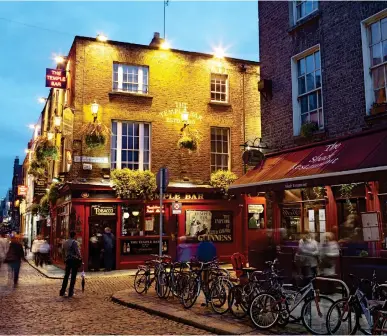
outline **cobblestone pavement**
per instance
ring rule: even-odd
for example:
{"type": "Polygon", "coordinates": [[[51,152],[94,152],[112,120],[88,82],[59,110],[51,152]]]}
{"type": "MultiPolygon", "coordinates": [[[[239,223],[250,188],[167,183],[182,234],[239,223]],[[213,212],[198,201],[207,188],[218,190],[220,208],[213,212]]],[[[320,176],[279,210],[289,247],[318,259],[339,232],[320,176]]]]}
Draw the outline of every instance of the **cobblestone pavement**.
{"type": "Polygon", "coordinates": [[[86,279],[86,290],[82,294],[78,277],[74,298],[59,297],[59,292],[61,280],[47,279],[27,264],[23,263],[18,287],[14,289],[8,285],[8,281],[5,264],[0,271],[0,335],[7,334],[122,334],[208,334],[208,332],[137,310],[128,308],[111,302],[110,297],[114,292],[132,287],[133,277],[95,277],[86,279]]]}

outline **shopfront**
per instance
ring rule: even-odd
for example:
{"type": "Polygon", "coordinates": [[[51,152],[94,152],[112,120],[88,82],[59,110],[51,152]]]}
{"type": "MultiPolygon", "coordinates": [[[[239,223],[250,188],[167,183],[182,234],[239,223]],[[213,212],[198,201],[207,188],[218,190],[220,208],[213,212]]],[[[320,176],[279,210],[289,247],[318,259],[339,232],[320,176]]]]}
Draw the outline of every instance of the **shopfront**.
{"type": "Polygon", "coordinates": [[[356,255],[380,256],[386,230],[387,184],[387,129],[381,129],[352,136],[267,155],[263,164],[240,178],[230,187],[230,191],[253,195],[264,194],[267,202],[266,207],[273,209],[266,221],[272,223],[275,244],[294,248],[304,233],[311,232],[317,241],[323,242],[326,232],[332,232],[341,244],[346,255],[356,255]],[[367,217],[367,224],[363,219],[367,217]]]}
{"type": "MultiPolygon", "coordinates": [[[[102,236],[106,227],[110,228],[115,237],[114,269],[135,268],[149,258],[149,254],[158,254],[159,250],[160,230],[160,215],[163,223],[161,232],[163,253],[171,255],[175,259],[179,259],[179,251],[188,244],[194,248],[206,235],[215,243],[219,258],[229,263],[232,253],[243,251],[245,245],[243,240],[248,238],[242,226],[243,207],[237,199],[225,199],[223,194],[211,188],[169,188],[164,197],[162,209],[157,193],[152,200],[135,199],[125,200],[116,198],[113,190],[108,186],[82,185],[70,185],[62,199],[72,200],[70,202],[56,205],[56,219],[52,224],[52,230],[56,243],[54,250],[56,260],[60,261],[62,253],[60,245],[71,230],[76,229],[84,260],[87,260],[87,269],[104,270],[104,249],[102,236]],[[181,204],[180,208],[175,205],[181,204]]],[[[250,230],[256,230],[264,226],[263,212],[261,208],[255,210],[261,219],[257,221],[256,227],[250,230]]]]}

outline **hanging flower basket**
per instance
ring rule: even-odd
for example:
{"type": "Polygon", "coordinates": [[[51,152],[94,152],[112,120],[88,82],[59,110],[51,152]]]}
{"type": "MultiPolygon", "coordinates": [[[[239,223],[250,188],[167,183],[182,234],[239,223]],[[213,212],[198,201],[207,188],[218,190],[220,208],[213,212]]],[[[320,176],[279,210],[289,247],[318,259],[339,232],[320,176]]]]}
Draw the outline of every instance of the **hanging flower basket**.
{"type": "Polygon", "coordinates": [[[53,142],[47,139],[47,137],[42,136],[37,138],[35,142],[35,154],[36,158],[38,161],[51,160],[58,160],[60,156],[59,154],[59,150],[58,149],[53,142]]]}
{"type": "Polygon", "coordinates": [[[91,122],[84,125],[81,130],[81,136],[85,138],[85,141],[87,148],[91,149],[95,149],[100,148],[105,146],[107,137],[111,134],[111,133],[110,129],[103,124],[98,122],[91,122]]]}
{"type": "Polygon", "coordinates": [[[178,147],[181,149],[187,149],[193,151],[195,151],[197,148],[197,142],[192,137],[185,135],[183,135],[178,141],[178,147]]]}
{"type": "Polygon", "coordinates": [[[237,175],[232,172],[227,170],[219,170],[211,174],[210,184],[214,187],[217,188],[221,189],[225,194],[227,194],[229,186],[237,179],[237,175]]]}
{"type": "Polygon", "coordinates": [[[157,188],[156,179],[155,175],[149,170],[143,171],[135,170],[131,170],[127,168],[122,169],[118,169],[111,172],[111,178],[113,186],[113,189],[115,189],[117,196],[123,199],[127,199],[135,196],[139,198],[152,198],[153,194],[157,188]]]}
{"type": "Polygon", "coordinates": [[[36,158],[31,161],[30,166],[28,170],[28,174],[32,175],[36,178],[38,178],[45,177],[47,173],[47,167],[48,169],[47,161],[43,160],[38,161],[36,158]]]}

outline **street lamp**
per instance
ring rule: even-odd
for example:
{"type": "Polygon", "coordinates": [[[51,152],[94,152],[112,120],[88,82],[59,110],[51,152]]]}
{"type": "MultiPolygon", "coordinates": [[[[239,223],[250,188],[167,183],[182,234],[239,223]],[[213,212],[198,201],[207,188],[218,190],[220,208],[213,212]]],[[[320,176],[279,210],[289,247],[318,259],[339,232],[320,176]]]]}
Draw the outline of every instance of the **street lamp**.
{"type": "Polygon", "coordinates": [[[58,56],[60,55],[56,56],[55,57],[54,59],[57,64],[61,64],[65,62],[65,58],[62,56],[58,56]]]}
{"type": "Polygon", "coordinates": [[[188,123],[189,117],[189,113],[185,108],[184,110],[181,114],[181,118],[184,123],[184,125],[181,130],[182,133],[186,127],[190,125],[188,123]]]}
{"type": "Polygon", "coordinates": [[[99,105],[95,100],[94,103],[91,104],[91,111],[94,118],[94,121],[96,121],[98,113],[99,107],[99,105]]]}
{"type": "Polygon", "coordinates": [[[225,52],[223,48],[221,47],[215,47],[214,50],[214,57],[220,59],[224,58],[225,56],[225,52]]]}
{"type": "Polygon", "coordinates": [[[171,46],[169,42],[170,41],[165,40],[161,43],[160,48],[164,50],[169,50],[171,46]]]}
{"type": "Polygon", "coordinates": [[[54,133],[52,132],[47,132],[47,139],[50,141],[54,139],[54,133]]]}
{"type": "Polygon", "coordinates": [[[47,100],[47,98],[41,97],[39,97],[38,100],[39,103],[45,103],[47,100]]]}
{"type": "Polygon", "coordinates": [[[54,119],[54,126],[56,127],[60,127],[61,125],[62,120],[61,116],[55,116],[54,119]]]}

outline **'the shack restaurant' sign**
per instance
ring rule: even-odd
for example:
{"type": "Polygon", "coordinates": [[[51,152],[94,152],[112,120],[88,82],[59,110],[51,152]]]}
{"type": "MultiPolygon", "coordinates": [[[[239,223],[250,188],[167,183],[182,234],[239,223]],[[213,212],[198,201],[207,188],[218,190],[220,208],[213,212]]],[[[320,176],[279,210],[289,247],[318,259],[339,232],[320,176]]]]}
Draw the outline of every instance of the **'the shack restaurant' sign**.
{"type": "Polygon", "coordinates": [[[66,89],[67,83],[66,72],[65,70],[57,69],[48,69],[47,67],[46,72],[46,87],[53,88],[66,89]]]}

